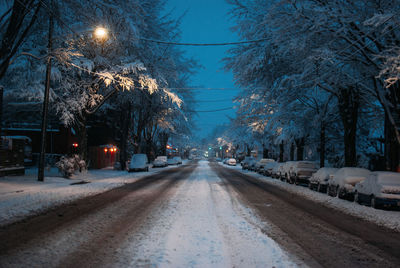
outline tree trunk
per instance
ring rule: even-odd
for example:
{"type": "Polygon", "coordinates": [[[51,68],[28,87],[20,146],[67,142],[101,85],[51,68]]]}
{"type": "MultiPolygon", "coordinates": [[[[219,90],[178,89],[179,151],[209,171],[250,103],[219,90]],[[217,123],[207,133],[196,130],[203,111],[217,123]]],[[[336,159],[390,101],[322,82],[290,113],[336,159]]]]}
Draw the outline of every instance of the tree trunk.
{"type": "Polygon", "coordinates": [[[86,129],[87,120],[86,116],[83,116],[79,121],[77,124],[77,134],[79,141],[79,143],[78,152],[81,157],[81,159],[85,160],[86,163],[88,159],[87,154],[88,149],[87,146],[87,127],[86,129]]]}
{"type": "Polygon", "coordinates": [[[290,161],[294,161],[294,153],[295,147],[293,142],[292,141],[290,148],[290,161]]]}
{"type": "Polygon", "coordinates": [[[325,166],[325,147],[326,143],[325,138],[325,126],[324,122],[321,122],[320,137],[320,166],[321,168],[325,166]]]}
{"type": "Polygon", "coordinates": [[[269,150],[267,148],[263,147],[263,158],[268,158],[269,150]]]}
{"type": "Polygon", "coordinates": [[[385,124],[384,128],[385,136],[385,161],[387,171],[388,170],[400,172],[400,139],[399,135],[400,129],[400,111],[399,107],[400,89],[400,84],[396,83],[390,87],[386,97],[384,98],[386,99],[381,101],[385,110],[385,124]],[[384,103],[387,100],[389,104],[384,103]]]}
{"type": "Polygon", "coordinates": [[[297,155],[296,160],[298,161],[302,161],[304,158],[304,152],[305,138],[303,137],[299,139],[297,139],[295,140],[297,152],[297,155]]]}
{"type": "Polygon", "coordinates": [[[279,146],[280,151],[279,156],[279,162],[283,162],[284,150],[284,142],[282,141],[279,146]]]}
{"type": "Polygon", "coordinates": [[[166,148],[168,142],[169,136],[169,134],[164,132],[161,132],[159,136],[160,141],[160,145],[161,147],[159,151],[160,151],[160,155],[165,156],[167,155],[166,148]]]}
{"type": "Polygon", "coordinates": [[[122,118],[122,130],[120,144],[120,158],[121,170],[125,170],[126,168],[126,161],[128,160],[127,149],[127,145],[130,126],[131,118],[131,105],[129,101],[125,108],[122,112],[121,110],[122,118]]]}
{"type": "Polygon", "coordinates": [[[385,119],[385,153],[386,165],[386,169],[392,171],[399,171],[400,155],[400,146],[397,140],[393,124],[391,124],[386,114],[385,119]]]}
{"type": "Polygon", "coordinates": [[[356,136],[359,107],[359,97],[358,92],[355,92],[354,88],[350,87],[350,88],[341,90],[339,98],[339,111],[342,121],[344,129],[344,144],[345,150],[344,154],[346,167],[353,167],[357,166],[356,136]]]}

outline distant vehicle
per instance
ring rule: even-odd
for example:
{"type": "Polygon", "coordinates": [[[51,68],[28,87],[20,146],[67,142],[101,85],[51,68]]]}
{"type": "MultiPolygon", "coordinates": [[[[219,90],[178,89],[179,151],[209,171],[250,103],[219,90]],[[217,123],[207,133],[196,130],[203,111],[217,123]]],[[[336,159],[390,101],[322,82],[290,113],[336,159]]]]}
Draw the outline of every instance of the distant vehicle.
{"type": "Polygon", "coordinates": [[[275,162],[270,162],[266,163],[261,172],[262,172],[263,175],[269,176],[273,176],[273,172],[274,168],[278,165],[278,163],[274,161],[275,162]]]}
{"type": "Polygon", "coordinates": [[[177,165],[177,163],[176,159],[172,158],[168,158],[167,161],[168,165],[177,165]]]}
{"type": "Polygon", "coordinates": [[[338,168],[322,167],[324,168],[320,168],[317,172],[312,175],[309,181],[309,188],[312,190],[317,190],[315,191],[326,193],[329,180],[333,178],[333,175],[337,172],[338,168]]]}
{"type": "Polygon", "coordinates": [[[374,172],[370,173],[368,177],[363,181],[356,184],[355,189],[355,193],[354,200],[355,202],[367,204],[374,208],[389,207],[400,207],[400,173],[390,172],[383,172],[374,172]]]}
{"type": "Polygon", "coordinates": [[[237,162],[236,163],[236,159],[232,158],[230,158],[226,161],[227,165],[234,166],[236,166],[237,162]]]}
{"type": "Polygon", "coordinates": [[[263,169],[266,164],[271,162],[275,162],[275,160],[273,159],[264,158],[260,160],[255,164],[255,171],[260,173],[263,169]]]}
{"type": "Polygon", "coordinates": [[[137,171],[149,171],[148,163],[148,159],[146,154],[134,154],[131,159],[129,166],[128,172],[137,171]]]}
{"type": "Polygon", "coordinates": [[[177,165],[178,165],[182,164],[182,160],[180,156],[176,156],[172,158],[175,160],[175,161],[177,165]]]}
{"type": "Polygon", "coordinates": [[[218,162],[222,162],[222,159],[220,158],[216,158],[217,163],[218,162]]]}
{"type": "Polygon", "coordinates": [[[338,196],[339,198],[351,200],[352,201],[354,197],[354,188],[356,184],[364,180],[369,176],[370,172],[369,170],[363,168],[345,167],[340,169],[334,174],[332,179],[328,183],[327,193],[331,196],[338,196]]]}
{"type": "Polygon", "coordinates": [[[254,158],[251,156],[245,156],[245,157],[241,163],[242,169],[247,169],[248,167],[248,165],[250,161],[254,161],[254,158]]]}
{"type": "Polygon", "coordinates": [[[164,167],[168,166],[167,157],[168,156],[157,156],[157,157],[153,162],[153,167],[164,167]]]}
{"type": "Polygon", "coordinates": [[[291,168],[295,165],[296,161],[289,161],[285,162],[280,171],[280,176],[281,180],[283,180],[290,183],[291,183],[295,182],[291,180],[290,173],[291,168]]]}
{"type": "Polygon", "coordinates": [[[290,181],[296,183],[294,184],[304,183],[308,185],[309,181],[309,179],[312,175],[313,173],[317,172],[318,168],[319,168],[317,164],[315,162],[307,161],[296,161],[290,166],[289,173],[290,181]]]}

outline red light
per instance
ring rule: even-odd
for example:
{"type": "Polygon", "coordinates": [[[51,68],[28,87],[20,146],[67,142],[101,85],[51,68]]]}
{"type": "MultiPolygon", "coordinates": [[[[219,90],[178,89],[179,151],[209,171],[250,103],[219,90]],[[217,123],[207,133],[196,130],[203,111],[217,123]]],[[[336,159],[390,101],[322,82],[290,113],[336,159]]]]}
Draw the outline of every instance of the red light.
{"type": "Polygon", "coordinates": [[[104,148],[104,149],[105,154],[108,150],[107,148],[104,148]]]}
{"type": "Polygon", "coordinates": [[[78,147],[78,144],[77,143],[73,143],[72,146],[74,147],[78,147]]]}

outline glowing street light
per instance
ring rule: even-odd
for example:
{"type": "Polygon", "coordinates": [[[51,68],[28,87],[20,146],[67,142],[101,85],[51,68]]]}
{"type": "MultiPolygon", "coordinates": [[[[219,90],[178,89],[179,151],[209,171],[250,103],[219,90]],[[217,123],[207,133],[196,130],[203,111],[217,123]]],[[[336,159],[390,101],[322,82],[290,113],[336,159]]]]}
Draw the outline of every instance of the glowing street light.
{"type": "Polygon", "coordinates": [[[104,42],[108,37],[108,30],[106,28],[102,27],[97,27],[94,32],[94,34],[95,38],[102,42],[104,42]]]}

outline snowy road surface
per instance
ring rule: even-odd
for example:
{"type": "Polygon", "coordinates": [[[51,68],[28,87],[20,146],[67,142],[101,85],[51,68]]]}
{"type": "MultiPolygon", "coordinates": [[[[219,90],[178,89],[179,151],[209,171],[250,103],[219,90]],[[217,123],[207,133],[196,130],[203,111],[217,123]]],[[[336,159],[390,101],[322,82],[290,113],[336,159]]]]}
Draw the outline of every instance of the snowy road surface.
{"type": "Polygon", "coordinates": [[[0,228],[0,267],[299,267],[399,267],[400,234],[330,209],[311,201],[305,201],[300,197],[231,169],[227,169],[216,164],[201,161],[175,169],[169,169],[107,192],[81,199],[11,225],[0,228]],[[296,200],[304,201],[301,205],[295,204],[296,200]]]}

